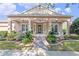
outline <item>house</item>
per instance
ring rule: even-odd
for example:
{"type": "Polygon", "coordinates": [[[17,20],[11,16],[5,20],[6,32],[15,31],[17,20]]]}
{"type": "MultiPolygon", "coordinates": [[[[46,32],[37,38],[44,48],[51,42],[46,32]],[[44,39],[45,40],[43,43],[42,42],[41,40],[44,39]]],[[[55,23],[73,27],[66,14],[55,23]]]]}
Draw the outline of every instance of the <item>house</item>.
{"type": "MultiPolygon", "coordinates": [[[[41,34],[42,35],[46,35],[51,31],[53,31],[55,35],[61,35],[59,36],[63,35],[63,28],[62,27],[64,22],[68,23],[67,24],[67,29],[66,34],[69,34],[70,20],[72,16],[63,15],[58,13],[53,10],[49,10],[49,9],[42,5],[38,5],[28,10],[23,11],[22,13],[13,15],[12,13],[12,15],[8,15],[8,22],[4,22],[3,24],[7,23],[9,25],[5,27],[9,28],[8,29],[8,32],[15,31],[18,33],[23,33],[28,31],[32,31],[33,33],[33,35],[41,34]]],[[[1,29],[1,25],[0,25],[0,29],[1,29]]],[[[0,24],[3,23],[1,22],[0,22],[0,24]]],[[[4,26],[3,29],[5,28],[4,26]]],[[[5,30],[7,30],[6,28],[5,30]]]]}
{"type": "MultiPolygon", "coordinates": [[[[0,31],[8,31],[8,20],[0,20],[0,31]]],[[[12,23],[12,31],[14,31],[14,23],[12,23]]]]}

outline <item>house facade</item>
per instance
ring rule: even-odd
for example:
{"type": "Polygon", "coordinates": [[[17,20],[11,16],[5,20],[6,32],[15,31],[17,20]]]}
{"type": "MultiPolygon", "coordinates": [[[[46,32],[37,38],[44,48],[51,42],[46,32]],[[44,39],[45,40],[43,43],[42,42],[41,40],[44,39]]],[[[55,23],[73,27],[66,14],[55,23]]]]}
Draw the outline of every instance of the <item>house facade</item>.
{"type": "Polygon", "coordinates": [[[49,9],[41,5],[38,5],[28,10],[26,10],[19,14],[12,15],[8,15],[8,25],[7,29],[8,27],[8,32],[10,32],[14,30],[15,31],[18,33],[23,33],[28,31],[32,31],[33,33],[33,35],[39,35],[37,34],[46,35],[51,31],[53,31],[55,35],[61,35],[59,36],[63,35],[63,28],[62,27],[64,22],[68,23],[67,24],[67,27],[66,34],[70,34],[69,33],[70,22],[71,16],[64,15],[57,13],[53,10],[49,10],[49,9]]]}

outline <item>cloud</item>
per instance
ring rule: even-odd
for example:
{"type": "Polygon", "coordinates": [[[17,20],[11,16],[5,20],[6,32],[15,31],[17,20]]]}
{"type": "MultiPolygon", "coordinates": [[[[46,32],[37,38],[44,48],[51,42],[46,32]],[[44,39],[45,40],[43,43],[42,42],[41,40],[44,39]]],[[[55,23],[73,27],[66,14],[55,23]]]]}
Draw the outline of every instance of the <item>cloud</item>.
{"type": "Polygon", "coordinates": [[[14,13],[17,13],[16,9],[16,5],[11,3],[3,3],[5,4],[0,4],[0,14],[2,15],[6,15],[14,13]]]}
{"type": "Polygon", "coordinates": [[[60,13],[64,15],[65,15],[65,12],[60,13]]]}
{"type": "Polygon", "coordinates": [[[15,11],[12,13],[9,14],[20,14],[20,12],[16,11],[15,11]]]}
{"type": "Polygon", "coordinates": [[[70,13],[71,13],[71,8],[67,8],[66,7],[65,12],[70,13]]]}
{"type": "Polygon", "coordinates": [[[26,9],[30,8],[38,4],[36,3],[18,3],[18,5],[24,7],[26,9]]]}
{"type": "Polygon", "coordinates": [[[55,11],[59,13],[62,11],[61,8],[55,8],[55,11]]]}

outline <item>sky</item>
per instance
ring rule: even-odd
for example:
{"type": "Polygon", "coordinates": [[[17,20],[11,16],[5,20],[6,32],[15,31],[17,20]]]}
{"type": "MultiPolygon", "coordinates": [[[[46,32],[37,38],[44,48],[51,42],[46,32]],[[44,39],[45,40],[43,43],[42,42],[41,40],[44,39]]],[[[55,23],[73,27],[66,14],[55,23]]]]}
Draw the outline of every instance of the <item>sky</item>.
{"type": "MultiPolygon", "coordinates": [[[[6,20],[7,18],[6,14],[7,15],[14,14],[18,14],[25,10],[27,10],[39,4],[33,3],[0,3],[0,20],[6,20]]],[[[65,8],[66,4],[67,3],[56,3],[56,6],[53,8],[50,7],[49,9],[53,10],[58,13],[65,15],[69,15],[73,16],[71,19],[71,21],[74,21],[78,16],[79,18],[79,8],[78,4],[72,5],[69,7],[65,8]]],[[[52,4],[53,6],[53,3],[52,4]]]]}

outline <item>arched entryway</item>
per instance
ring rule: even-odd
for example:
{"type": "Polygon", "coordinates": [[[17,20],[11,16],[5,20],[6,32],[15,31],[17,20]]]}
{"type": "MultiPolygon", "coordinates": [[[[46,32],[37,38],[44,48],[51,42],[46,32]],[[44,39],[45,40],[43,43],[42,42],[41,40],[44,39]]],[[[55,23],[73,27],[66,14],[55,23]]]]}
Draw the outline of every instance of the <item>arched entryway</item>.
{"type": "Polygon", "coordinates": [[[45,36],[48,32],[48,28],[49,30],[48,26],[48,22],[38,22],[40,23],[36,22],[32,22],[32,27],[31,28],[33,32],[33,34],[37,35],[38,34],[42,34],[40,35],[45,34],[45,36]]]}
{"type": "Polygon", "coordinates": [[[43,24],[42,23],[38,23],[36,26],[36,34],[43,34],[43,24]]]}

